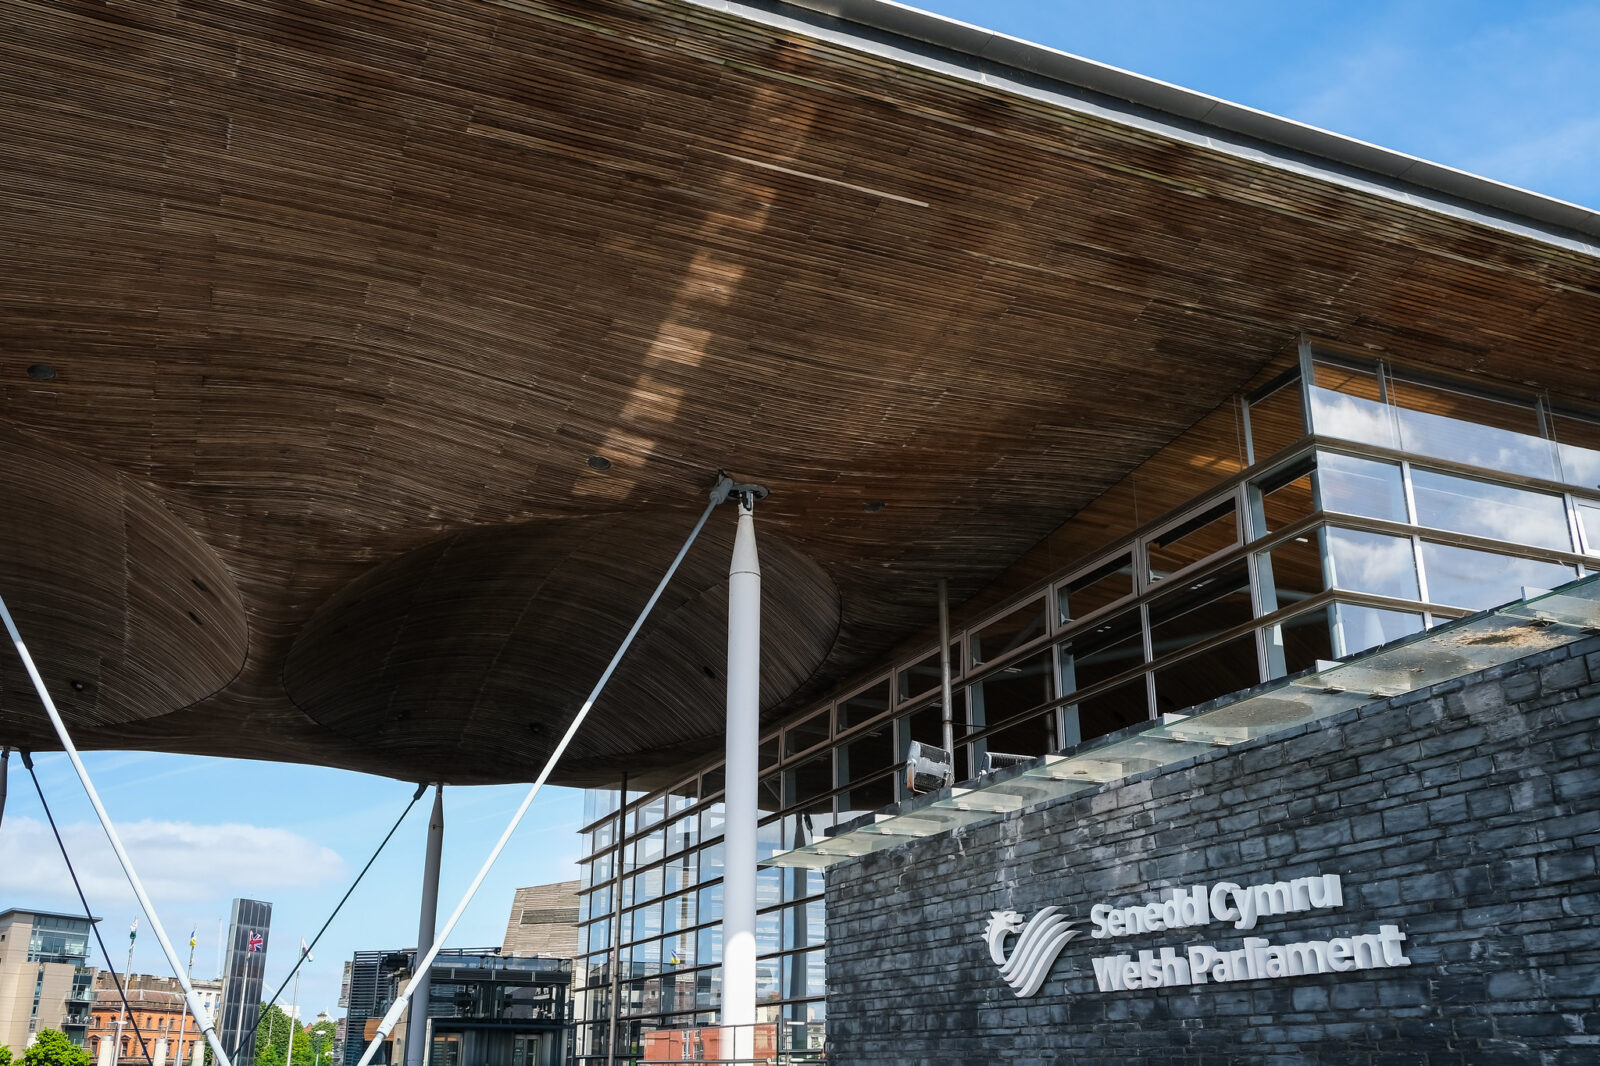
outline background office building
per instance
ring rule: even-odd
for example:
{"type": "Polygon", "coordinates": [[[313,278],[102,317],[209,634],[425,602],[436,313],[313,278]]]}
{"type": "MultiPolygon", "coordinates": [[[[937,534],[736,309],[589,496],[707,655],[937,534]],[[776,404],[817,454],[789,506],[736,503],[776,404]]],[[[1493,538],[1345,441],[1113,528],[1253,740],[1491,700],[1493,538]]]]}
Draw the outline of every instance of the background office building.
{"type": "Polygon", "coordinates": [[[62,1030],[74,1044],[84,1046],[93,1002],[94,967],[87,965],[89,940],[95,919],[44,911],[9,909],[0,914],[0,1042],[19,1057],[40,1030],[50,1028],[62,1030]]]}

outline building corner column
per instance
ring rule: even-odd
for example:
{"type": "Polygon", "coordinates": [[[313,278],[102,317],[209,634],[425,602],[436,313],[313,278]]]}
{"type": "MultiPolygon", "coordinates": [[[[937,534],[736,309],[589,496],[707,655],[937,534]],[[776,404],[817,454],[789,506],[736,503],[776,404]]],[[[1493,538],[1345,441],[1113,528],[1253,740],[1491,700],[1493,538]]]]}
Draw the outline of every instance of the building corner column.
{"type": "Polygon", "coordinates": [[[753,1056],[753,1026],[756,1020],[756,954],[755,931],[759,753],[759,713],[761,582],[753,519],[754,494],[739,495],[738,521],[729,575],[723,919],[722,1021],[725,1026],[740,1026],[734,1033],[734,1059],[747,1060],[753,1056]]]}

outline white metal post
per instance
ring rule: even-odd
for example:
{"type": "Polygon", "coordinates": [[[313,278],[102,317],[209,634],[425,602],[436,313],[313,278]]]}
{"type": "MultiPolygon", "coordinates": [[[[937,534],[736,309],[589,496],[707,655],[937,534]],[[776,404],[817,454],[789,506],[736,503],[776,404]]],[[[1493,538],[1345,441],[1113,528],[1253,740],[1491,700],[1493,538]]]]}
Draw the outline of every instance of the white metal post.
{"type": "Polygon", "coordinates": [[[294,1013],[284,1012],[289,1018],[289,1027],[287,1045],[285,1056],[285,1066],[292,1066],[293,1038],[299,1024],[298,1013],[298,987],[301,967],[297,966],[295,973],[293,1000],[290,1008],[294,1013]]]}
{"type": "Polygon", "coordinates": [[[135,919],[134,926],[130,928],[130,935],[127,962],[125,966],[121,1005],[117,1025],[115,1045],[115,1052],[116,1060],[119,1064],[122,1056],[122,1039],[127,1017],[127,996],[132,991],[131,984],[131,967],[134,950],[137,919],[135,919]]]}
{"type": "Polygon", "coordinates": [[[742,1027],[734,1031],[734,1059],[747,1060],[753,1057],[753,1026],[756,1020],[756,954],[755,929],[757,854],[757,826],[761,581],[753,521],[752,496],[746,495],[739,500],[738,521],[729,575],[723,915],[722,1024],[742,1027]]]}
{"type": "MultiPolygon", "coordinates": [[[[432,948],[437,924],[437,907],[444,824],[442,801],[442,785],[436,784],[434,801],[428,827],[416,954],[418,961],[426,956],[432,948]]],[[[413,975],[416,982],[411,1002],[406,1033],[405,1066],[424,1066],[425,1024],[428,1010],[429,972],[423,971],[413,975]]]]}

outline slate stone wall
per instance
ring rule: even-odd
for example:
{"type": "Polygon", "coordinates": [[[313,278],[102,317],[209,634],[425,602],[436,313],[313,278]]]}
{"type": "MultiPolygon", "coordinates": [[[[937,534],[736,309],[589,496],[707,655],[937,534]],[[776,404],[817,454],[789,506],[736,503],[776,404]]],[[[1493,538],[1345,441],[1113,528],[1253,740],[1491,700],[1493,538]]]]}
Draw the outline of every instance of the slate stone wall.
{"type": "Polygon", "coordinates": [[[828,874],[828,1037],[830,1061],[845,1064],[1133,1063],[1144,1064],[1435,1066],[1476,1063],[1570,1066],[1600,1063],[1600,753],[1600,638],[1352,711],[1277,737],[1219,751],[1168,770],[836,866],[828,874]],[[992,910],[1013,909],[1026,917],[1051,904],[1082,920],[1094,903],[1131,906],[1171,886],[1289,879],[1315,873],[1342,875],[1345,907],[1265,919],[1249,934],[1225,924],[1103,941],[1082,937],[1068,944],[1035,997],[1021,1000],[1001,981],[982,937],[992,910]],[[1409,967],[1107,993],[1097,991],[1090,959],[1098,954],[1199,942],[1235,948],[1246,934],[1283,942],[1374,932],[1385,922],[1405,931],[1409,967]]]}

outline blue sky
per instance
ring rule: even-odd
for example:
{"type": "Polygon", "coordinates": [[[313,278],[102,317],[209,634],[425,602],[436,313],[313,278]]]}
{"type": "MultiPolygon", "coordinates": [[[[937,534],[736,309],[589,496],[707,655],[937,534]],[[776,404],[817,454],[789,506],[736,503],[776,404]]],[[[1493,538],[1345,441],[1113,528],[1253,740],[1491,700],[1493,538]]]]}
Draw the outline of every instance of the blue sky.
{"type": "MultiPolygon", "coordinates": [[[[1600,206],[1600,67],[1589,56],[1600,35],[1600,4],[1239,2],[1222,5],[935,0],[934,11],[1585,205],[1600,206]]],[[[310,937],[408,799],[410,785],[319,768],[136,753],[93,753],[87,760],[177,943],[198,926],[197,976],[216,969],[217,924],[236,894],[273,901],[275,951],[269,952],[269,983],[285,974],[300,936],[310,937]]],[[[320,947],[306,972],[301,998],[308,1012],[335,1011],[340,965],[354,950],[409,945],[415,937],[417,886],[427,809],[421,802],[320,947]]],[[[457,946],[499,943],[515,886],[574,877],[581,794],[554,788],[541,797],[451,942],[457,946]]],[[[77,905],[25,774],[13,760],[11,796],[0,833],[0,905],[75,910],[77,905]]],[[[119,967],[135,905],[64,757],[39,755],[41,778],[68,836],[119,967]]],[[[441,917],[448,912],[525,790],[518,787],[447,789],[447,838],[441,917]]],[[[134,968],[146,972],[165,972],[154,940],[142,922],[134,968]]]]}

